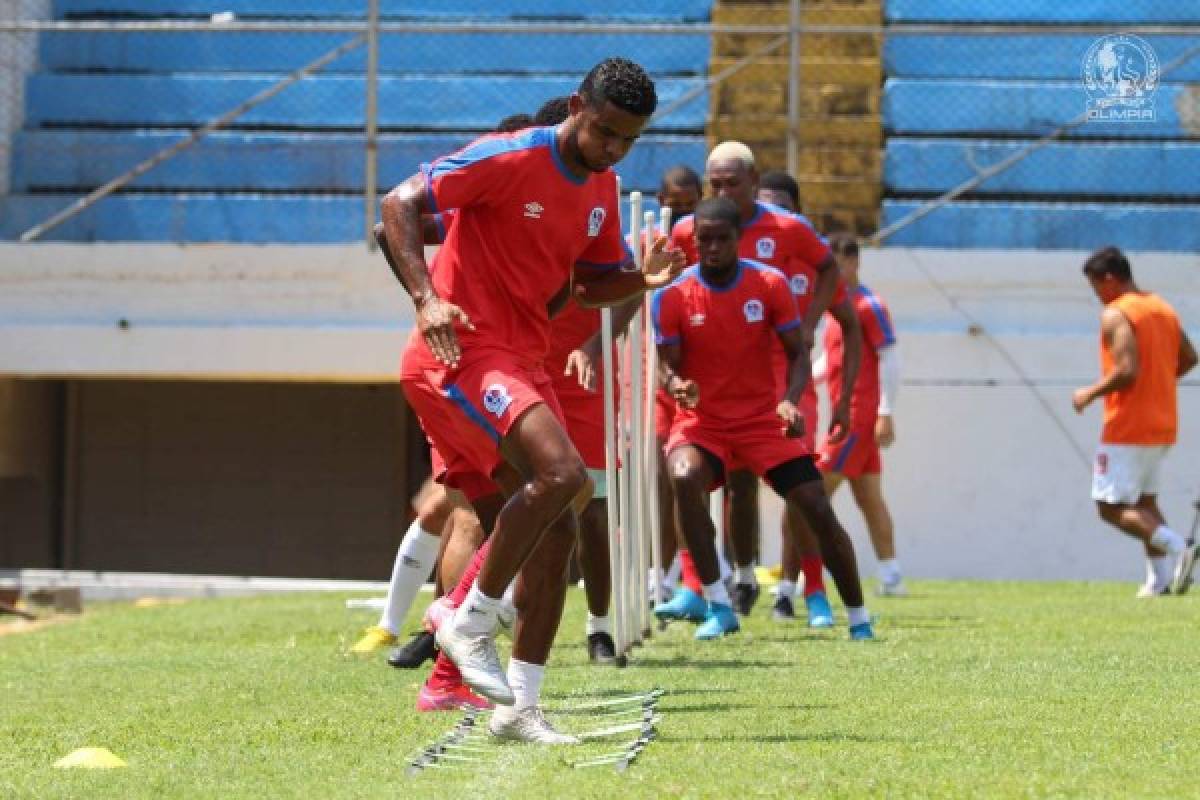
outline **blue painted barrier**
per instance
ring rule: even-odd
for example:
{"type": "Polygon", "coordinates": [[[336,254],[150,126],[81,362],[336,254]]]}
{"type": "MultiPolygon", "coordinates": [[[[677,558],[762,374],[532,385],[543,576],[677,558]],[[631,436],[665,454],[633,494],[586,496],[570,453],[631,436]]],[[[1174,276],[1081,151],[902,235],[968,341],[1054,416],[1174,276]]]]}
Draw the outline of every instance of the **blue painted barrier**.
{"type": "MultiPolygon", "coordinates": [[[[1045,35],[891,35],[886,38],[883,51],[884,72],[890,77],[911,78],[970,78],[1080,81],[1086,54],[1099,35],[1055,35],[1049,27],[1045,35]]],[[[1142,37],[1154,51],[1160,66],[1166,65],[1196,44],[1196,37],[1147,35],[1142,37]]],[[[1200,57],[1194,57],[1165,77],[1166,82],[1200,81],[1200,57]]]]}
{"type": "MultiPolygon", "coordinates": [[[[620,54],[632,58],[652,74],[703,74],[707,69],[710,46],[709,36],[697,34],[662,36],[643,34],[606,35],[494,34],[397,34],[381,36],[379,69],[385,73],[582,73],[604,58],[620,54]]],[[[292,71],[347,41],[350,34],[290,33],[46,33],[41,38],[40,60],[45,71],[91,71],[167,73],[239,72],[283,73],[292,71]]],[[[322,74],[365,73],[365,47],[331,63],[322,74]]]]}
{"type": "MultiPolygon", "coordinates": [[[[28,78],[26,96],[26,126],[184,126],[201,124],[222,114],[275,83],[272,78],[252,76],[172,75],[37,74],[28,78]]],[[[379,83],[379,124],[384,127],[415,129],[490,129],[502,116],[537,109],[546,99],[574,91],[580,77],[412,76],[381,76],[379,83]]],[[[313,129],[362,127],[364,111],[364,79],[321,75],[296,83],[236,120],[236,126],[272,126],[313,129]]],[[[703,130],[708,108],[707,90],[655,125],[658,130],[703,130]]],[[[667,78],[656,81],[661,106],[703,83],[701,79],[667,78]]]]}
{"type": "MultiPolygon", "coordinates": [[[[1200,205],[1166,206],[1125,204],[960,202],[946,205],[900,231],[888,241],[887,245],[956,248],[1093,249],[1113,243],[1127,250],[1194,252],[1200,250],[1200,205]]],[[[883,205],[883,225],[891,224],[917,208],[920,202],[903,200],[886,200],[883,205]]]]}
{"type": "Polygon", "coordinates": [[[885,0],[884,13],[887,22],[974,23],[1085,24],[1102,24],[1108,28],[1120,24],[1163,24],[1200,22],[1200,4],[1186,0],[1070,0],[1066,2],[1047,2],[1043,0],[1004,0],[1000,2],[983,2],[973,0],[885,0]]]}
{"type": "MultiPolygon", "coordinates": [[[[1035,194],[1069,196],[1165,196],[1200,199],[1200,142],[1176,142],[1166,143],[1132,142],[1124,143],[1056,142],[1039,149],[1013,167],[992,178],[974,191],[980,194],[1035,194]]],[[[886,145],[884,179],[886,190],[896,193],[942,193],[975,176],[976,170],[997,163],[1023,147],[1024,143],[977,140],[891,138],[886,145]]]]}
{"type": "MultiPolygon", "coordinates": [[[[1083,113],[1087,109],[1088,97],[1081,82],[1042,83],[1018,81],[889,79],[885,84],[882,110],[885,130],[890,134],[1007,134],[1031,136],[1042,135],[1083,113]]],[[[1194,103],[1190,87],[1174,84],[1159,85],[1154,97],[1157,119],[1153,121],[1107,121],[1091,120],[1074,132],[1072,136],[1127,138],[1183,138],[1200,135],[1200,121],[1188,112],[1194,103]]]]}
{"type": "MultiPolygon", "coordinates": [[[[280,133],[213,133],[192,147],[140,177],[131,188],[164,190],[361,191],[363,186],[364,142],[362,134],[280,133]]],[[[12,180],[14,191],[43,190],[74,190],[98,186],[186,136],[183,132],[139,131],[131,132],[44,130],[19,132],[14,143],[12,180]]],[[[660,176],[670,167],[683,162],[701,171],[706,155],[705,141],[697,137],[654,134],[642,137],[617,168],[626,189],[657,190],[660,176]]],[[[379,137],[379,177],[384,184],[399,182],[417,170],[419,164],[458,149],[475,138],[468,134],[398,134],[379,137]]]]}
{"type": "MultiPolygon", "coordinates": [[[[607,0],[603,4],[587,0],[545,0],[522,3],[519,12],[511,3],[498,3],[493,0],[380,0],[381,14],[387,17],[405,17],[414,18],[456,16],[477,17],[692,20],[708,20],[711,10],[712,0],[607,0]]],[[[362,0],[124,0],[53,0],[53,12],[56,17],[104,15],[147,16],[208,16],[216,13],[232,12],[239,17],[360,18],[366,15],[366,2],[362,0]]]]}
{"type": "MultiPolygon", "coordinates": [[[[360,241],[363,234],[362,198],[348,195],[156,194],[129,194],[113,195],[48,233],[44,241],[123,241],[279,243],[332,243],[360,241]]],[[[75,195],[11,195],[0,198],[0,239],[14,239],[33,225],[40,223],[75,200],[75,195]]],[[[658,208],[652,197],[647,197],[647,211],[658,208]]]]}

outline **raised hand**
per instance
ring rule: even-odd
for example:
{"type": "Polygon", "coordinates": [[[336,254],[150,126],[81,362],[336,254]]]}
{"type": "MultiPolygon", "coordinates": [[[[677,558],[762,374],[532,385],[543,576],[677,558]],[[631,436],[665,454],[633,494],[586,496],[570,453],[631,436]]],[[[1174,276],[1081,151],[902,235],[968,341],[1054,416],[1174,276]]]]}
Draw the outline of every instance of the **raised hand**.
{"type": "Polygon", "coordinates": [[[647,287],[652,289],[659,288],[668,284],[678,276],[686,265],[683,251],[677,248],[667,249],[669,240],[664,236],[659,236],[644,253],[642,272],[644,282],[647,287]]]}

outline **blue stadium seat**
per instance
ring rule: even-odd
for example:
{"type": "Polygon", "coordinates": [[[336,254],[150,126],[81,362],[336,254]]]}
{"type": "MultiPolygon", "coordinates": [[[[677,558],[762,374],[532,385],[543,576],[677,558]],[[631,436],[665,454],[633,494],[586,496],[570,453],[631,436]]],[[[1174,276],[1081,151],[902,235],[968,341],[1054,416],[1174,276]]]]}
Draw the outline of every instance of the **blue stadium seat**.
{"type": "MultiPolygon", "coordinates": [[[[892,245],[955,248],[1067,249],[1087,250],[1118,242],[1122,248],[1133,251],[1200,252],[1200,205],[1162,205],[1115,203],[960,202],[955,202],[936,210],[912,225],[904,228],[888,242],[892,245]]],[[[885,200],[883,206],[883,225],[891,224],[917,208],[920,203],[910,200],[885,200]]]]}
{"type": "MultiPolygon", "coordinates": [[[[362,134],[314,133],[218,132],[136,180],[130,188],[166,191],[292,191],[361,192],[364,184],[364,140],[362,134]]],[[[14,146],[13,186],[15,191],[70,191],[96,186],[187,136],[185,131],[30,130],[19,133],[14,146]]],[[[617,168],[627,190],[655,191],[659,176],[674,164],[685,163],[700,170],[706,155],[704,141],[698,137],[656,134],[644,136],[617,168]]],[[[379,175],[383,184],[394,184],[414,173],[420,164],[460,148],[474,138],[471,134],[440,133],[381,135],[379,142],[379,175]]]]}
{"type": "MultiPolygon", "coordinates": [[[[588,0],[537,0],[511,4],[494,0],[380,0],[381,15],[388,18],[448,18],[609,19],[707,21],[711,10],[711,0],[609,0],[599,3],[588,0]]],[[[367,4],[361,0],[54,0],[53,9],[56,16],[145,16],[149,17],[200,16],[231,12],[240,17],[331,18],[362,18],[367,4]]]]}
{"type": "Polygon", "coordinates": [[[996,0],[989,2],[974,0],[887,0],[884,7],[885,19],[890,23],[953,23],[1102,24],[1109,30],[1122,23],[1161,24],[1192,24],[1200,22],[1200,5],[1194,2],[1166,0],[1071,0],[1067,2],[1046,2],[1042,0],[996,0]]]}
{"type": "MultiPolygon", "coordinates": [[[[45,33],[39,37],[39,70],[26,80],[24,128],[13,141],[11,195],[0,200],[0,236],[14,237],[86,192],[123,172],[350,38],[349,33],[190,33],[45,33]]],[[[247,113],[227,129],[211,135],[49,235],[48,239],[286,242],[352,241],[361,238],[365,51],[360,47],[247,113]]],[[[703,165],[708,96],[702,80],[708,66],[711,38],[705,33],[656,35],[595,32],[576,34],[465,33],[385,34],[380,45],[379,172],[381,190],[411,174],[420,163],[457,149],[508,114],[534,111],[548,98],[573,91],[586,69],[606,56],[628,54],[655,76],[661,109],[693,91],[695,96],[657,123],[618,168],[625,188],[653,192],[663,171],[676,164],[703,165]]],[[[548,21],[707,22],[712,0],[615,0],[600,4],[587,0],[381,0],[384,20],[446,23],[548,21]]],[[[202,18],[229,11],[238,18],[361,21],[367,5],[357,0],[56,0],[52,11],[57,18],[202,18]]]]}
{"type": "MultiPolygon", "coordinates": [[[[1118,197],[1164,197],[1200,201],[1200,142],[1056,142],[1043,147],[1021,162],[982,185],[975,194],[1118,197]]],[[[996,163],[1018,151],[1025,143],[993,140],[892,137],[886,144],[885,189],[892,194],[940,194],[975,176],[976,170],[996,163]]]]}
{"type": "MultiPolygon", "coordinates": [[[[576,74],[612,54],[628,54],[653,75],[690,75],[702,72],[709,58],[709,36],[698,34],[663,36],[643,34],[604,35],[534,34],[385,34],[380,41],[379,68],[382,73],[427,73],[452,66],[454,74],[576,74]],[[433,59],[453,53],[452,64],[439,64],[433,59]]],[[[149,73],[207,72],[282,73],[293,71],[349,40],[350,33],[194,33],[88,33],[45,33],[40,42],[40,60],[44,70],[56,72],[102,70],[108,72],[149,73]]],[[[363,73],[366,67],[365,48],[359,48],[326,66],[321,74],[363,73]]]]}

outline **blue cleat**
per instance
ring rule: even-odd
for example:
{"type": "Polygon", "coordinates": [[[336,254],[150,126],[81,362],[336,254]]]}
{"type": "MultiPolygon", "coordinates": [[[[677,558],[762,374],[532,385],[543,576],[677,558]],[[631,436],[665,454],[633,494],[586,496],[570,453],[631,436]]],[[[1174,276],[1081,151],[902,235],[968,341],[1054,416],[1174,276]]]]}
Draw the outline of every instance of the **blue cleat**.
{"type": "Polygon", "coordinates": [[[834,618],[832,609],[825,593],[818,591],[804,597],[808,618],[808,628],[830,628],[834,626],[834,618]]]}
{"type": "Polygon", "coordinates": [[[703,622],[708,615],[708,604],[702,597],[684,586],[676,592],[669,601],[656,605],[654,609],[655,616],[661,620],[685,620],[695,622],[703,622]]]}
{"type": "Polygon", "coordinates": [[[850,640],[857,641],[873,640],[875,637],[872,626],[870,622],[865,622],[849,627],[850,640]]]}
{"type": "Polygon", "coordinates": [[[738,631],[740,627],[737,616],[731,606],[712,602],[709,607],[708,615],[701,625],[697,629],[694,637],[698,640],[709,640],[718,638],[738,631]]]}

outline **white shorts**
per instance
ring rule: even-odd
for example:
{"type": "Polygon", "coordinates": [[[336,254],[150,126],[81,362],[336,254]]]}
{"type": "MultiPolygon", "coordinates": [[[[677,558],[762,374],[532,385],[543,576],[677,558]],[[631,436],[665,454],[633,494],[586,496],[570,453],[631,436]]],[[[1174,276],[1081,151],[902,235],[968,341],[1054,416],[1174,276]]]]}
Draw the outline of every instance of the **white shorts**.
{"type": "Polygon", "coordinates": [[[1100,443],[1095,457],[1091,495],[1093,500],[1110,504],[1135,504],[1142,495],[1155,495],[1159,493],[1161,464],[1170,449],[1168,445],[1154,446],[1124,445],[1100,443]]]}

